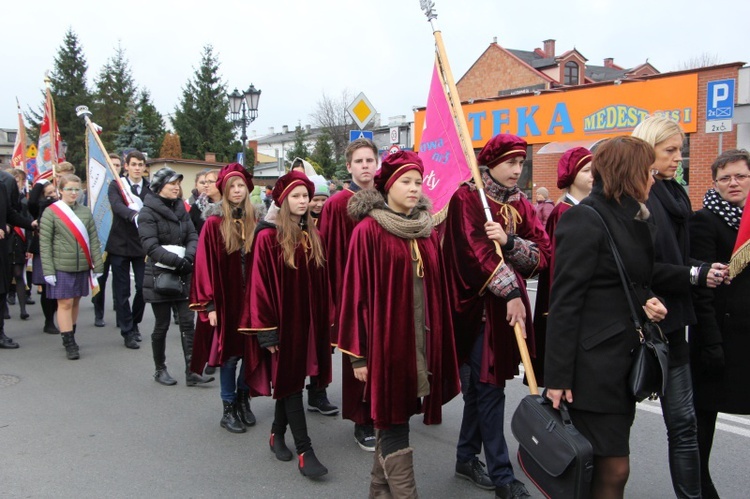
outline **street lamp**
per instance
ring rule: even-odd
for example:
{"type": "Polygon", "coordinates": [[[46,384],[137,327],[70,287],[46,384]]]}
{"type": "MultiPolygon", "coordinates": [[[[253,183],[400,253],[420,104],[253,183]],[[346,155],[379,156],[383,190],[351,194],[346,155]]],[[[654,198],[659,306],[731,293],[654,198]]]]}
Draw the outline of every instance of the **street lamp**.
{"type": "MultiPolygon", "coordinates": [[[[246,92],[241,93],[235,88],[233,92],[228,95],[229,101],[231,118],[234,126],[240,126],[242,132],[241,136],[243,157],[242,156],[242,165],[246,167],[246,151],[247,137],[246,133],[247,125],[251,123],[257,118],[258,112],[258,106],[261,90],[256,89],[252,83],[246,92]]],[[[252,173],[254,165],[249,165],[249,171],[252,173]]]]}

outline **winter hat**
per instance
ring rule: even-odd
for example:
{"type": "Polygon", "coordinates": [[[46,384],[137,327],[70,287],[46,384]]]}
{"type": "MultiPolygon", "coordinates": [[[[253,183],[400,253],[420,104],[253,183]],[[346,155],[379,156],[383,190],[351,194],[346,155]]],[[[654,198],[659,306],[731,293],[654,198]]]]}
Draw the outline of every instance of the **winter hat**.
{"type": "Polygon", "coordinates": [[[177,173],[172,169],[168,167],[164,167],[157,171],[150,179],[150,188],[155,194],[159,194],[165,185],[183,179],[183,175],[177,173]]]}
{"type": "Polygon", "coordinates": [[[272,194],[274,204],[280,208],[284,200],[294,188],[300,185],[304,185],[306,188],[311,199],[312,198],[315,190],[315,186],[304,173],[297,171],[291,171],[291,172],[279,178],[274,187],[272,194]]]}
{"type": "Polygon", "coordinates": [[[323,196],[330,197],[330,191],[328,186],[327,183],[323,182],[324,183],[317,182],[315,185],[314,197],[317,196],[323,196]]]}
{"type": "Polygon", "coordinates": [[[424,172],[424,167],[422,161],[417,154],[412,151],[403,150],[395,153],[387,155],[383,160],[380,169],[375,176],[374,181],[376,189],[384,193],[388,191],[398,178],[408,171],[415,170],[419,171],[422,176],[424,172]]]}
{"type": "Polygon", "coordinates": [[[547,188],[543,187],[539,187],[536,191],[537,195],[541,195],[543,196],[545,200],[549,199],[549,192],[547,188]]]}
{"type": "Polygon", "coordinates": [[[592,161],[592,153],[587,149],[583,147],[575,147],[565,152],[560,159],[558,163],[558,169],[557,188],[564,189],[572,185],[578,173],[584,166],[592,161]]]}
{"type": "Polygon", "coordinates": [[[490,139],[477,156],[477,160],[479,164],[492,168],[497,165],[512,158],[519,156],[526,157],[527,144],[525,140],[513,134],[500,134],[490,139]]]}
{"type": "Polygon", "coordinates": [[[223,195],[224,190],[229,180],[233,177],[242,177],[248,189],[248,192],[252,192],[254,188],[254,185],[252,181],[253,176],[239,163],[233,163],[225,166],[220,171],[216,181],[216,186],[220,193],[223,195]]]}

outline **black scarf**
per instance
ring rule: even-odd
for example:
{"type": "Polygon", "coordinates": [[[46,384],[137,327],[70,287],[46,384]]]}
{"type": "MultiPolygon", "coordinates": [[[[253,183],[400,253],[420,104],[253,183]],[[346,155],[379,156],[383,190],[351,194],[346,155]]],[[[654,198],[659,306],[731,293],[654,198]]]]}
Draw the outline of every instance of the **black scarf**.
{"type": "Polygon", "coordinates": [[[692,213],[689,199],[683,187],[673,180],[657,180],[650,192],[649,199],[646,203],[654,222],[659,229],[655,246],[657,253],[657,260],[675,264],[685,264],[689,255],[689,240],[687,232],[688,221],[692,213]]]}
{"type": "Polygon", "coordinates": [[[703,206],[710,211],[724,220],[727,225],[735,230],[739,230],[740,221],[743,213],[743,208],[728,202],[722,198],[714,188],[710,188],[706,193],[703,200],[703,206]]]}

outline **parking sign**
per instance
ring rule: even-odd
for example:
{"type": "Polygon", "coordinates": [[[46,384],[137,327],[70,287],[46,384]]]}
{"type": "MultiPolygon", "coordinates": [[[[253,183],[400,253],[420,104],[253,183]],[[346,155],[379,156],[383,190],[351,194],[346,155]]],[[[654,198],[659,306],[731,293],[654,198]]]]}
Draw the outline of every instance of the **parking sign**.
{"type": "Polygon", "coordinates": [[[730,120],[733,118],[735,86],[735,79],[727,79],[708,82],[706,99],[707,103],[706,116],[706,120],[730,120]]]}

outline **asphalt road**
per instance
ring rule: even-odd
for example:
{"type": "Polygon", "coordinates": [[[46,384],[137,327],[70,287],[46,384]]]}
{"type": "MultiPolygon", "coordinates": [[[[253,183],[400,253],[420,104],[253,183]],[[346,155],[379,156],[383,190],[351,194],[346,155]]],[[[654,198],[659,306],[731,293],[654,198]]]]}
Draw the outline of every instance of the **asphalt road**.
{"type": "MultiPolygon", "coordinates": [[[[154,322],[149,307],[142,328],[145,339],[140,350],[127,350],[114,327],[94,328],[91,300],[83,299],[76,337],[81,347],[81,360],[67,361],[59,336],[43,334],[40,305],[30,306],[31,320],[19,321],[17,307],[10,307],[14,319],[6,322],[6,333],[22,345],[19,350],[0,350],[0,497],[155,497],[351,498],[366,497],[373,454],[361,451],[354,442],[351,422],[308,412],[308,426],[316,453],[331,472],[321,480],[312,481],[299,475],[295,461],[283,463],[276,460],[267,446],[274,405],[270,398],[253,399],[252,406],[259,423],[245,434],[233,435],[220,428],[221,407],[218,380],[206,386],[186,388],[177,325],[168,334],[167,364],[179,384],[170,388],[155,383],[148,334],[154,322]]],[[[415,450],[415,466],[420,496],[428,498],[492,498],[493,494],[454,477],[455,449],[463,402],[458,397],[444,407],[443,425],[426,427],[417,416],[412,419],[411,443],[415,450]]],[[[631,439],[631,473],[626,496],[651,498],[673,497],[668,471],[666,435],[657,403],[640,404],[631,439]]],[[[714,480],[723,498],[749,498],[748,453],[750,449],[750,417],[722,416],[712,458],[714,480]]],[[[507,386],[506,434],[513,455],[518,447],[509,430],[510,414],[527,391],[518,378],[507,386]]],[[[340,403],[340,355],[336,355],[334,382],[329,391],[330,400],[340,403]]],[[[517,477],[526,482],[534,498],[543,497],[516,466],[517,477]]],[[[106,322],[113,326],[114,315],[108,301],[106,322]]]]}

